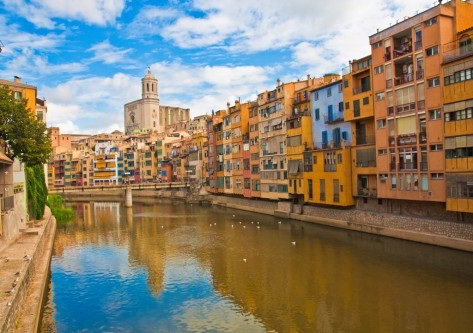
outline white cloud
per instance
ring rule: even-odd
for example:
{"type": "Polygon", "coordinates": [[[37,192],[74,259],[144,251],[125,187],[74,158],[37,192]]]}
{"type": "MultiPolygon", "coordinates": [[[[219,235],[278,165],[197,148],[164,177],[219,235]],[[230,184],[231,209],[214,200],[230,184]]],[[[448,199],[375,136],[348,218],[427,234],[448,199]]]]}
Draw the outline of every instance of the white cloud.
{"type": "Polygon", "coordinates": [[[93,62],[94,61],[98,61],[102,62],[106,64],[123,63],[131,62],[127,55],[134,50],[130,49],[125,49],[117,47],[111,44],[107,39],[102,42],[94,45],[86,51],[89,52],[93,52],[94,56],[87,61],[93,62]]]}
{"type": "Polygon", "coordinates": [[[39,28],[55,29],[62,28],[61,26],[56,24],[53,20],[59,18],[63,19],[84,21],[89,24],[103,26],[115,23],[116,18],[120,16],[125,6],[125,0],[69,0],[65,1],[59,0],[35,0],[31,1],[21,0],[2,0],[6,9],[24,18],[39,28]]]}
{"type": "Polygon", "coordinates": [[[179,11],[171,8],[162,8],[155,6],[144,6],[139,12],[136,16],[132,23],[128,25],[126,33],[129,38],[136,38],[157,35],[159,35],[161,29],[163,25],[167,23],[171,23],[174,19],[181,15],[179,11]]]}

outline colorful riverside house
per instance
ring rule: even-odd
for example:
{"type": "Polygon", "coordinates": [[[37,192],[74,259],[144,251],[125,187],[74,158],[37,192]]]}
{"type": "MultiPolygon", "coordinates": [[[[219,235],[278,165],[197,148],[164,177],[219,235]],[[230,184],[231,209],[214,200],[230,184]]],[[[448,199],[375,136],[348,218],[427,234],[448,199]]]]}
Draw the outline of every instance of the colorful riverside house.
{"type": "MultiPolygon", "coordinates": [[[[444,147],[446,160],[447,204],[447,210],[457,212],[457,220],[465,220],[465,213],[473,213],[473,5],[467,2],[457,2],[457,22],[457,39],[443,46],[443,55],[444,109],[444,122],[445,140],[444,147]],[[462,15],[463,21],[459,22],[460,15],[458,14],[460,10],[470,15],[462,15]]],[[[442,120],[439,110],[429,110],[429,118],[442,120]]],[[[431,174],[431,178],[441,178],[442,174],[431,174]]]]}
{"type": "Polygon", "coordinates": [[[322,86],[312,90],[312,140],[313,150],[304,153],[304,180],[306,184],[304,195],[304,200],[309,203],[323,204],[341,206],[353,206],[351,170],[351,142],[352,136],[350,123],[344,121],[343,83],[339,76],[334,74],[326,74],[324,78],[324,82],[322,86]]]}
{"type": "MultiPolygon", "coordinates": [[[[376,157],[374,113],[374,106],[372,86],[372,76],[371,55],[361,59],[350,61],[348,68],[344,69],[343,83],[344,91],[344,120],[351,123],[352,141],[351,156],[352,154],[352,195],[359,199],[359,204],[368,202],[368,200],[377,200],[377,180],[376,157]]],[[[383,101],[385,98],[385,93],[380,91],[376,96],[377,101],[383,101]]]]}
{"type": "Polygon", "coordinates": [[[259,133],[259,129],[258,125],[259,121],[258,114],[258,101],[249,102],[249,146],[250,160],[251,182],[251,190],[249,191],[245,190],[245,197],[255,197],[257,198],[261,196],[260,189],[260,156],[259,133]]]}
{"type": "Polygon", "coordinates": [[[456,29],[467,16],[471,17],[467,11],[471,4],[463,1],[450,1],[431,8],[371,36],[373,76],[373,90],[376,96],[381,96],[384,92],[384,99],[375,97],[376,140],[378,177],[377,192],[378,198],[387,199],[386,205],[389,211],[393,211],[393,207],[406,207],[403,209],[416,209],[419,214],[427,214],[437,210],[443,212],[446,199],[445,166],[445,158],[443,150],[444,136],[444,124],[438,119],[443,118],[443,85],[441,64],[444,57],[442,45],[450,43],[457,39],[456,29]],[[435,111],[436,116],[430,117],[431,111],[435,111]]]}
{"type": "Polygon", "coordinates": [[[244,182],[243,171],[244,167],[243,162],[243,150],[244,136],[248,134],[248,103],[240,104],[240,101],[235,101],[235,105],[228,108],[228,113],[231,118],[231,166],[232,164],[231,173],[231,181],[233,190],[233,194],[243,196],[244,192],[244,182]]]}
{"type": "Polygon", "coordinates": [[[141,182],[152,182],[156,177],[156,163],[155,146],[155,142],[147,142],[144,147],[140,149],[139,155],[139,162],[140,170],[141,182]]]}
{"type": "Polygon", "coordinates": [[[137,176],[136,174],[135,176],[135,170],[137,163],[137,157],[136,148],[133,146],[129,146],[124,149],[124,178],[126,181],[126,183],[134,183],[138,181],[139,181],[139,172],[137,176]]]}
{"type": "Polygon", "coordinates": [[[207,170],[208,182],[206,188],[207,192],[216,193],[216,134],[215,130],[214,125],[215,114],[212,110],[212,117],[207,119],[207,140],[208,144],[207,165],[207,170]]]}
{"type": "Polygon", "coordinates": [[[233,169],[232,160],[232,130],[231,126],[232,116],[228,112],[230,108],[230,103],[227,103],[227,113],[224,118],[223,127],[223,144],[224,154],[223,158],[224,166],[224,194],[233,194],[232,169],[233,169]]]}
{"type": "Polygon", "coordinates": [[[97,144],[95,148],[95,154],[93,162],[94,177],[93,182],[95,186],[100,185],[115,185],[119,183],[119,179],[117,167],[117,154],[119,151],[118,147],[111,146],[107,144],[97,144]]]}
{"type": "Polygon", "coordinates": [[[27,102],[26,108],[31,116],[35,118],[37,114],[36,110],[37,88],[34,86],[26,84],[21,82],[21,78],[17,76],[14,76],[14,81],[11,81],[0,79],[0,87],[7,86],[10,91],[12,91],[13,97],[16,99],[25,99],[27,102]]]}
{"type": "Polygon", "coordinates": [[[223,128],[224,126],[224,120],[226,112],[225,110],[219,110],[216,114],[213,119],[213,123],[215,135],[215,142],[216,150],[215,148],[216,162],[215,164],[216,168],[216,179],[215,188],[217,193],[224,193],[225,189],[225,172],[224,170],[225,166],[224,155],[225,157],[224,132],[223,128]]]}
{"type": "Polygon", "coordinates": [[[323,83],[323,78],[311,78],[308,74],[307,81],[307,85],[295,92],[295,96],[292,103],[292,112],[291,116],[287,118],[286,122],[287,134],[287,148],[288,172],[289,184],[288,191],[295,200],[304,201],[305,184],[303,175],[304,171],[303,167],[304,151],[310,151],[312,148],[312,121],[311,112],[312,108],[311,97],[311,90],[315,88],[323,83]]]}

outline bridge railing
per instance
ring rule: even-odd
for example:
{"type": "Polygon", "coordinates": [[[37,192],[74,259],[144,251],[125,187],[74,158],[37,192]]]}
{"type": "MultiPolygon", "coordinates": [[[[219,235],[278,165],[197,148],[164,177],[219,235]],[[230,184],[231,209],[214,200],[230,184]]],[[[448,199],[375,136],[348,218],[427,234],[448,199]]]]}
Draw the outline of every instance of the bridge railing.
{"type": "Polygon", "coordinates": [[[128,188],[140,190],[149,189],[156,190],[160,189],[179,188],[186,188],[190,186],[190,183],[175,182],[171,183],[159,183],[141,184],[131,184],[127,185],[123,184],[111,185],[79,186],[56,188],[52,188],[47,192],[54,194],[61,193],[80,192],[103,191],[118,190],[122,190],[128,188]]]}

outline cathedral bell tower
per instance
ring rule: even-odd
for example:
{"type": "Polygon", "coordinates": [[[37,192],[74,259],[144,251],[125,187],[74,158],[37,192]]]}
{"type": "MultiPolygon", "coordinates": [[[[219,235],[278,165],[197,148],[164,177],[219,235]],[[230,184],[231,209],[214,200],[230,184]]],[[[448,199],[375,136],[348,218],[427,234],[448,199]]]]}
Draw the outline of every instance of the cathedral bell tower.
{"type": "Polygon", "coordinates": [[[149,67],[148,68],[148,72],[144,77],[142,80],[142,98],[145,99],[157,99],[159,102],[159,83],[157,79],[153,76],[149,67]]]}

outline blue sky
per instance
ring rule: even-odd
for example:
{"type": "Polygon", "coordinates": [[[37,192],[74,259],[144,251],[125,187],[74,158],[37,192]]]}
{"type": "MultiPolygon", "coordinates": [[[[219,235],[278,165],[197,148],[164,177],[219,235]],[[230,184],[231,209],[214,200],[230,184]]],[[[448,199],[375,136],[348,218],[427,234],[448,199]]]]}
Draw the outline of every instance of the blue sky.
{"type": "Polygon", "coordinates": [[[25,81],[38,87],[38,96],[48,99],[48,125],[59,125],[63,133],[91,133],[123,130],[123,104],[140,98],[140,79],[146,72],[148,65],[160,81],[161,104],[190,107],[192,117],[227,107],[226,103],[240,98],[244,101],[255,98],[257,92],[274,87],[277,77],[287,82],[310,75],[319,76],[329,72],[339,72],[349,61],[369,54],[368,36],[407,16],[411,16],[434,5],[434,0],[345,0],[333,1],[311,0],[186,0],[149,1],[111,0],[0,0],[0,38],[6,46],[0,56],[0,78],[11,79],[16,74],[25,81]]]}

